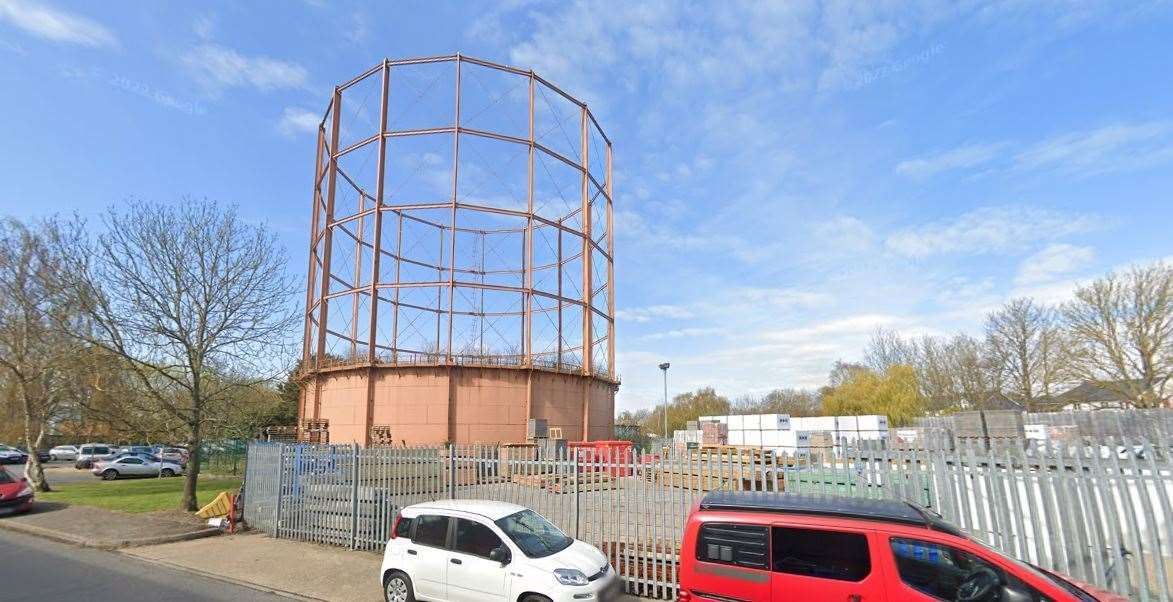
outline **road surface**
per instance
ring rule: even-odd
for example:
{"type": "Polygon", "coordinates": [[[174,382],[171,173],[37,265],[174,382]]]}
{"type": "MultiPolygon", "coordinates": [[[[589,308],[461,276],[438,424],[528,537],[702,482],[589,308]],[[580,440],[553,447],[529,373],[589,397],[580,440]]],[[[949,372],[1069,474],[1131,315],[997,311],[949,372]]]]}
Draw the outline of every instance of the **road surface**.
{"type": "MultiPolygon", "coordinates": [[[[50,486],[58,483],[81,482],[86,482],[99,480],[88,469],[84,470],[74,469],[74,462],[52,462],[43,464],[44,470],[50,486]]],[[[13,464],[5,466],[9,473],[19,478],[25,475],[25,464],[13,464]]]]}
{"type": "Polygon", "coordinates": [[[288,602],[288,598],[167,568],[116,553],[75,547],[0,529],[0,598],[6,602],[43,602],[49,600],[104,600],[126,602],[146,602],[281,601],[288,602]]]}

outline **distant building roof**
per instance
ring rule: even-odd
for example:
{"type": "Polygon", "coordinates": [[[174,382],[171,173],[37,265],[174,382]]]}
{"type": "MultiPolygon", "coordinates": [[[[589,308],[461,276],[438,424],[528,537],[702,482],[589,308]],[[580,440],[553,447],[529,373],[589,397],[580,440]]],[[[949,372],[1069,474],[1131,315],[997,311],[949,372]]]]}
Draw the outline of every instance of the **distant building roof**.
{"type": "Polygon", "coordinates": [[[1090,381],[1085,381],[1080,384],[1057,396],[1057,400],[1063,405],[1088,404],[1100,405],[1113,404],[1131,405],[1132,400],[1102,383],[1090,381]]]}

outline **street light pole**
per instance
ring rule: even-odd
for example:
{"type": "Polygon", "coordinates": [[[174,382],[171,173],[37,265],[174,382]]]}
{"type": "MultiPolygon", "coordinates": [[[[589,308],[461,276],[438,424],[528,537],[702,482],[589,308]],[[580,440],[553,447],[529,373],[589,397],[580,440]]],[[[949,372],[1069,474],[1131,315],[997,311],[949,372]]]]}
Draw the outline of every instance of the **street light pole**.
{"type": "Polygon", "coordinates": [[[664,425],[664,436],[666,440],[669,437],[668,430],[668,404],[667,381],[667,372],[670,366],[670,362],[666,362],[659,364],[659,366],[663,373],[664,393],[663,403],[664,425]]]}

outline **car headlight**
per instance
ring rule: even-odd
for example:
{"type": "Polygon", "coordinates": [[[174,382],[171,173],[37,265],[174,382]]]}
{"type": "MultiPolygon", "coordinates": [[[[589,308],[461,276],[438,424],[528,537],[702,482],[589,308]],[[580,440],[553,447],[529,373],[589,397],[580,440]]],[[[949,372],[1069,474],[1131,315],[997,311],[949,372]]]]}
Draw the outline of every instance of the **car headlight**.
{"type": "Polygon", "coordinates": [[[588,584],[588,580],[586,576],[582,571],[575,569],[555,569],[554,574],[558,581],[563,585],[576,586],[583,586],[588,584]]]}

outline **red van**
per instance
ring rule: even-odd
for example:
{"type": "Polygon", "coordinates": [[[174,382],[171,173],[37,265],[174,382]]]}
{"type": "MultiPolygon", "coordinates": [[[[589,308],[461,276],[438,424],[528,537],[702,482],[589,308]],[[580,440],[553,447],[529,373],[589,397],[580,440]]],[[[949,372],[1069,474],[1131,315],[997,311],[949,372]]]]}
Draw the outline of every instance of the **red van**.
{"type": "Polygon", "coordinates": [[[929,510],[900,501],[762,492],[714,492],[706,495],[690,514],[681,546],[679,602],[873,602],[1126,602],[1126,598],[1098,590],[1003,555],[970,538],[929,510]]]}

